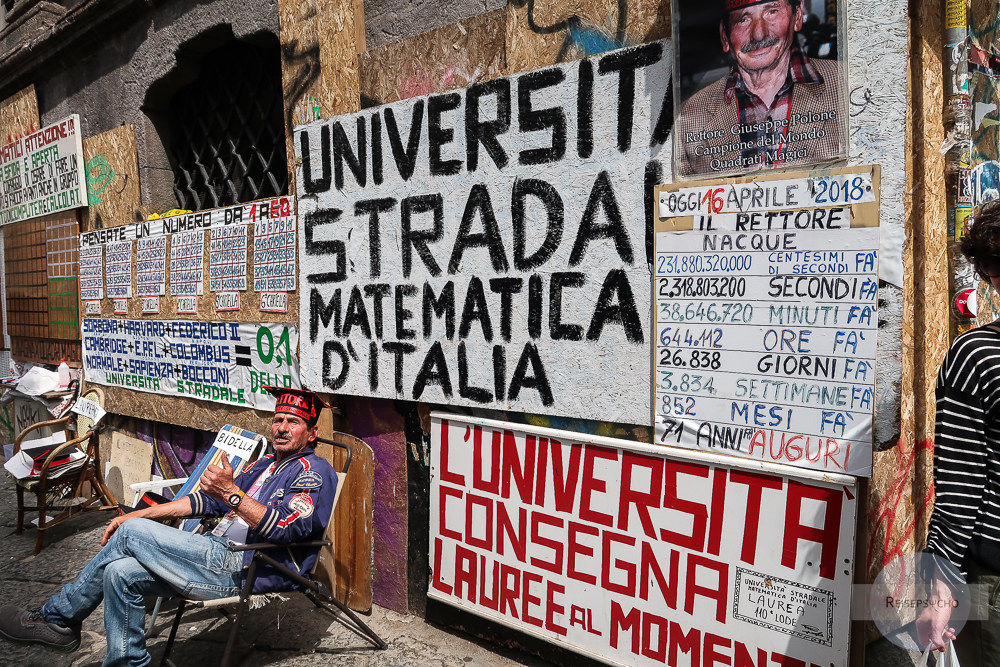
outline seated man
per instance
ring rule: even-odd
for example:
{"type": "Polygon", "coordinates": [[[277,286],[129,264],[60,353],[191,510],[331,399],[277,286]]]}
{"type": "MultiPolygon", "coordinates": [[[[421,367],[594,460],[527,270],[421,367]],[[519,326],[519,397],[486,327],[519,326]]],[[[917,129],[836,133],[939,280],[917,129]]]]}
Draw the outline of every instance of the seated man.
{"type": "MultiPolygon", "coordinates": [[[[102,536],[102,549],[73,581],[33,612],[10,606],[0,607],[0,634],[10,640],[38,643],[69,652],[79,647],[81,622],[105,600],[104,618],[108,648],[104,665],[147,665],[150,661],[144,637],[145,596],[171,596],[179,593],[191,599],[208,600],[236,595],[242,587],[253,551],[235,552],[227,549],[229,542],[242,544],[266,541],[278,544],[322,538],[335,498],[337,477],[330,463],[314,453],[318,416],[325,403],[310,391],[267,387],[278,398],[271,429],[274,452],[247,466],[236,476],[224,455],[221,467],[209,465],[202,477],[200,492],[114,518],[102,536]],[[154,520],[202,515],[225,516],[211,534],[200,535],[171,528],[154,520]]],[[[316,561],[318,548],[276,551],[275,558],[293,570],[306,574],[316,561]]],[[[260,565],[253,593],[287,590],[295,586],[269,567],[260,565]]]]}

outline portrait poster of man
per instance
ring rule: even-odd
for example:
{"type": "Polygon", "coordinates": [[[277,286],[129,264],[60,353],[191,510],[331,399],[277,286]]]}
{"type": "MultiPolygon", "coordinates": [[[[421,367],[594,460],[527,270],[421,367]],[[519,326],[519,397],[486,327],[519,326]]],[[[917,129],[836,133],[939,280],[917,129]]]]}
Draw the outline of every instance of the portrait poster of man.
{"type": "Polygon", "coordinates": [[[674,135],[675,175],[681,178],[732,175],[833,161],[847,156],[847,60],[839,30],[838,0],[672,0],[675,60],[673,85],[677,112],[674,135]]]}

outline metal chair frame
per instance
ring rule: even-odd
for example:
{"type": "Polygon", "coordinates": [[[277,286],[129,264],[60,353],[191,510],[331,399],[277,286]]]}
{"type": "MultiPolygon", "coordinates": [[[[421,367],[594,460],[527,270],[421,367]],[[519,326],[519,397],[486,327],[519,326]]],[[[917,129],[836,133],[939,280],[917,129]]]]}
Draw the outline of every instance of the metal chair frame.
{"type": "MultiPolygon", "coordinates": [[[[318,607],[330,612],[337,621],[378,650],[386,650],[387,644],[354,611],[332,594],[324,584],[311,578],[303,576],[284,566],[265,552],[271,549],[290,547],[330,547],[333,543],[327,540],[294,543],[286,545],[265,543],[231,546],[230,550],[239,552],[251,550],[255,552],[247,573],[247,577],[239,596],[220,600],[192,601],[180,598],[160,665],[168,667],[175,667],[174,663],[169,659],[183,612],[190,607],[213,607],[235,604],[237,608],[220,666],[226,667],[231,656],[241,619],[248,609],[258,564],[264,563],[276,569],[289,579],[300,585],[304,594],[318,607]]],[[[318,436],[317,440],[346,451],[346,461],[341,472],[344,480],[351,464],[352,452],[347,445],[318,436]]],[[[331,512],[331,520],[336,507],[336,502],[331,512]]]]}

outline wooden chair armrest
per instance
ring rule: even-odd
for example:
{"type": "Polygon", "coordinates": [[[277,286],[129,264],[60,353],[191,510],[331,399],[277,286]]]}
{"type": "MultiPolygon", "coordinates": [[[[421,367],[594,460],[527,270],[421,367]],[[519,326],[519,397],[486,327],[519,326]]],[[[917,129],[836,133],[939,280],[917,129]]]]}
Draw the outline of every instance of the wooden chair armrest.
{"type": "Polygon", "coordinates": [[[327,541],[311,541],[307,542],[295,542],[286,544],[260,543],[241,545],[230,545],[229,550],[236,552],[240,552],[248,550],[262,550],[287,547],[314,547],[331,546],[333,542],[327,541]]]}
{"type": "Polygon", "coordinates": [[[20,451],[21,444],[26,435],[32,431],[48,426],[61,425],[59,424],[66,425],[71,421],[71,416],[67,416],[58,419],[36,423],[24,429],[16,438],[14,444],[14,454],[20,451]]]}
{"type": "Polygon", "coordinates": [[[43,486],[47,479],[49,468],[52,462],[56,458],[65,450],[71,446],[75,446],[77,442],[85,438],[78,438],[62,443],[50,452],[43,462],[37,479],[39,484],[43,486]]]}

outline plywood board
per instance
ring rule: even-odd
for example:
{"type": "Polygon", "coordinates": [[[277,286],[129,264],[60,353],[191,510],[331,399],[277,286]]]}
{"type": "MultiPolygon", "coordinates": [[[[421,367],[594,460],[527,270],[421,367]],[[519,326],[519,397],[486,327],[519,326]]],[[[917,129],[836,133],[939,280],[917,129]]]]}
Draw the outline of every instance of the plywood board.
{"type": "Polygon", "coordinates": [[[120,432],[113,432],[110,438],[103,437],[102,458],[108,463],[104,472],[106,484],[115,498],[126,504],[132,504],[134,492],[130,488],[131,484],[149,481],[151,473],[153,458],[153,448],[151,444],[140,439],[132,437],[120,432]]]}
{"type": "Polygon", "coordinates": [[[506,10],[500,9],[435,29],[410,38],[382,45],[359,55],[360,92],[367,103],[383,104],[421,95],[467,86],[503,75],[506,67],[504,30],[506,10]]]}
{"type": "MultiPolygon", "coordinates": [[[[330,439],[348,446],[352,451],[352,462],[333,519],[324,537],[334,543],[332,547],[321,549],[315,570],[316,577],[330,588],[336,597],[355,610],[365,612],[371,609],[373,599],[372,586],[373,517],[374,499],[374,476],[375,464],[373,450],[361,440],[345,433],[328,431],[321,426],[321,433],[330,439]]],[[[320,442],[316,451],[340,471],[346,455],[342,450],[320,442]]]]}
{"type": "Polygon", "coordinates": [[[0,146],[12,142],[17,138],[42,127],[41,126],[37,99],[33,83],[27,87],[0,102],[0,146]]]}
{"type": "Polygon", "coordinates": [[[105,409],[111,413],[213,432],[220,430],[227,423],[258,433],[269,433],[273,413],[233,407],[222,404],[194,399],[153,395],[120,387],[102,386],[105,396],[105,409]]]}
{"type": "Polygon", "coordinates": [[[136,221],[136,214],[142,216],[139,182],[137,152],[134,125],[127,124],[103,133],[83,139],[83,147],[89,208],[83,231],[120,225],[136,221]]]}
{"type": "Polygon", "coordinates": [[[670,0],[640,0],[633,4],[611,0],[513,0],[507,5],[506,46],[508,73],[516,73],[593,55],[625,46],[641,44],[670,36],[670,0]]]}
{"type": "Polygon", "coordinates": [[[357,55],[364,36],[363,3],[355,0],[278,0],[286,142],[290,179],[289,191],[295,191],[295,174],[297,165],[292,144],[292,127],[323,117],[360,110],[357,55]]]}

